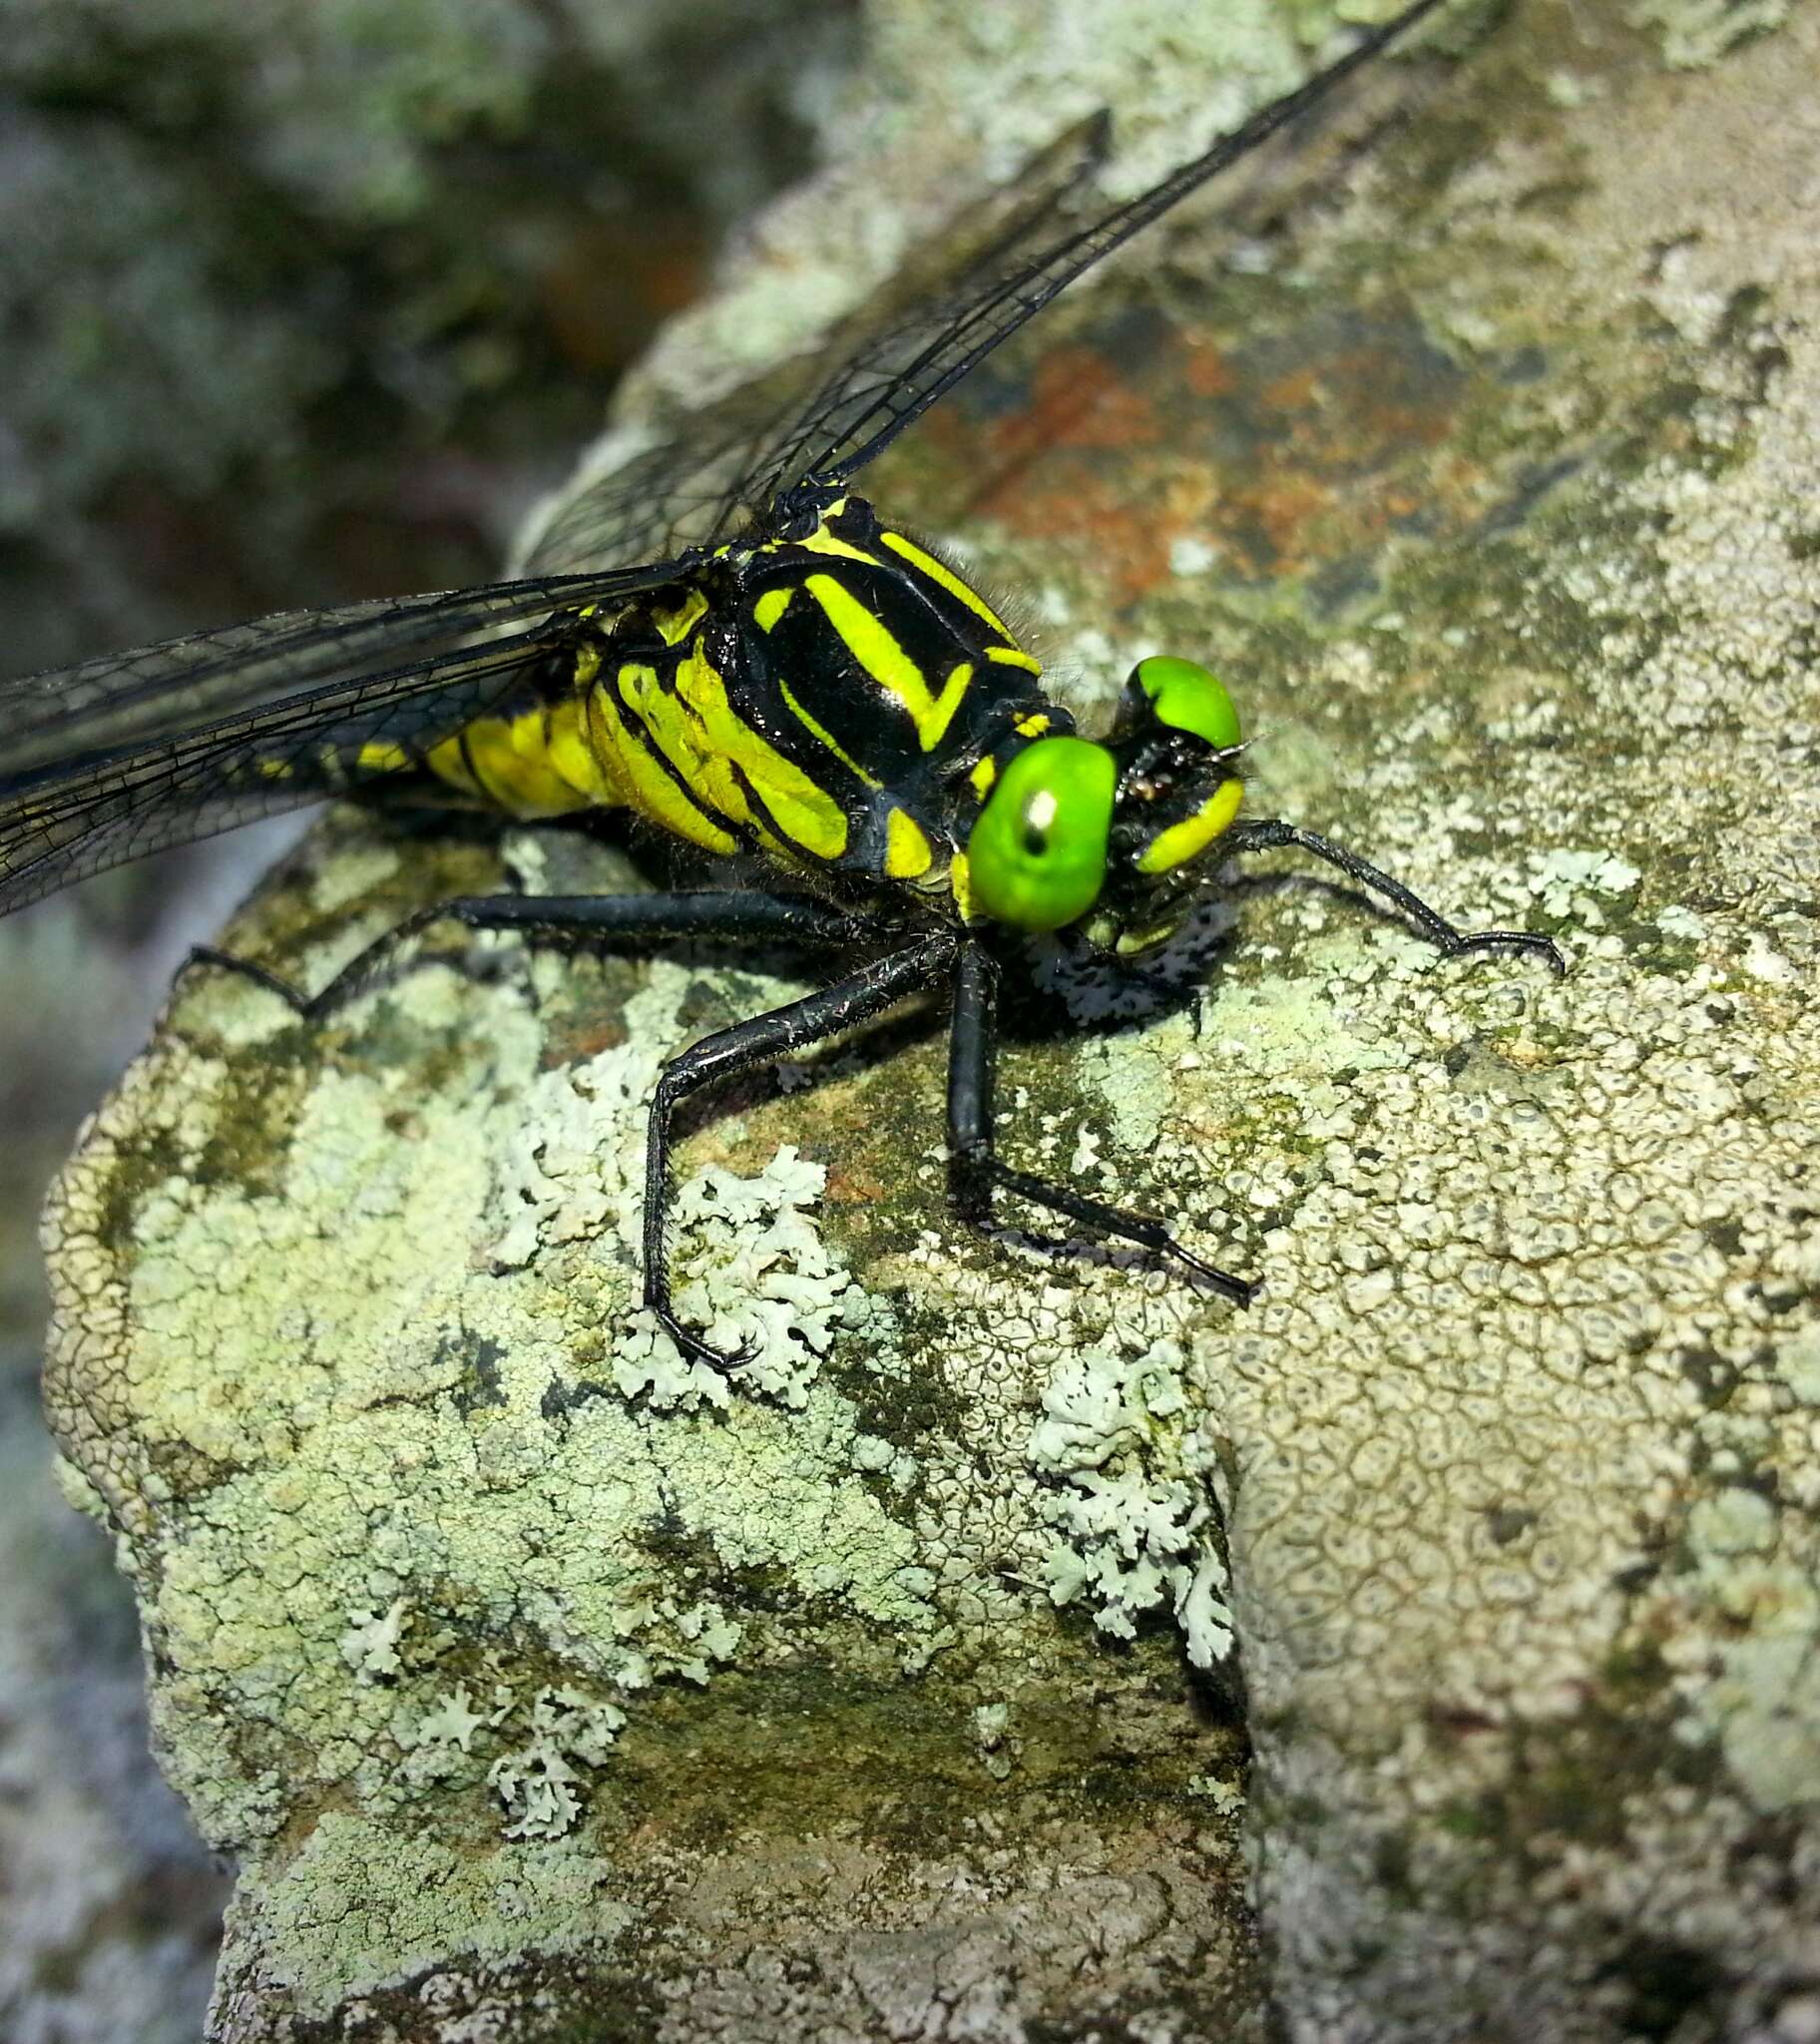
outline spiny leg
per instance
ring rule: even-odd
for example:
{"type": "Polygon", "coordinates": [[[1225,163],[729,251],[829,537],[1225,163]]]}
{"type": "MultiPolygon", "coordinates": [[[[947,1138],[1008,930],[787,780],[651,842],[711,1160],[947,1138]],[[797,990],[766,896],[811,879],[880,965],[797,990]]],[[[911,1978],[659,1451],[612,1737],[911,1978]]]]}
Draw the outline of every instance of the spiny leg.
{"type": "Polygon", "coordinates": [[[1503,930],[1469,933],[1459,930],[1406,886],[1363,858],[1316,833],[1277,819],[1254,819],[1233,826],[1220,842],[1225,853],[1236,854],[1281,847],[1300,848],[1379,894],[1409,915],[1445,956],[1457,956],[1473,951],[1499,949],[1531,952],[1541,956],[1558,975],[1566,972],[1566,961],[1552,938],[1528,932],[1503,930]]]}
{"type": "MultiPolygon", "coordinates": [[[[217,964],[265,987],[306,1019],[318,1020],[359,993],[372,980],[388,953],[438,920],[451,919],[469,928],[640,942],[694,937],[787,941],[838,948],[877,940],[878,929],[871,921],[810,901],[739,891],[588,896],[486,896],[457,898],[421,908],[367,945],[315,994],[305,994],[262,966],[208,946],[195,947],[184,965],[217,964]]],[[[681,1325],[671,1307],[664,1237],[667,1216],[671,1114],[693,1088],[822,1038],[885,1007],[944,971],[955,940],[947,934],[871,964],[822,992],[704,1039],[664,1070],[651,1112],[643,1241],[646,1271],[644,1300],[683,1351],[724,1369],[747,1358],[722,1356],[681,1325]]]]}
{"type": "Polygon", "coordinates": [[[701,1086],[807,1046],[883,1011],[911,992],[935,983],[950,966],[959,938],[946,930],[871,962],[825,989],[701,1039],[665,1067],[651,1109],[643,1232],[644,1303],[685,1354],[725,1371],[752,1359],[746,1350],[727,1356],[682,1325],[672,1307],[666,1239],[672,1147],[671,1120],[679,1104],[701,1086]]]}
{"type": "MultiPolygon", "coordinates": [[[[993,1190],[998,1188],[1077,1222],[1097,1234],[1132,1241],[1158,1257],[1172,1260],[1242,1307],[1251,1304],[1257,1286],[1201,1260],[1183,1248],[1160,1220],[1134,1214],[1005,1165],[995,1156],[993,1118],[997,968],[981,948],[970,944],[960,951],[955,970],[948,1095],[949,1140],[957,1205],[967,1222],[982,1228],[990,1225],[993,1190]]],[[[1067,1245],[1044,1237],[1041,1247],[1060,1250],[1067,1245]]]]}
{"type": "Polygon", "coordinates": [[[531,936],[591,937],[603,943],[697,938],[788,941],[833,948],[858,942],[875,933],[871,923],[819,903],[744,891],[531,897],[507,894],[455,898],[418,909],[368,944],[313,994],[306,994],[264,966],[209,946],[194,947],[179,972],[200,964],[225,968],[267,988],[307,1021],[320,1020],[366,989],[395,949],[440,920],[453,920],[472,930],[516,930],[531,936]]]}

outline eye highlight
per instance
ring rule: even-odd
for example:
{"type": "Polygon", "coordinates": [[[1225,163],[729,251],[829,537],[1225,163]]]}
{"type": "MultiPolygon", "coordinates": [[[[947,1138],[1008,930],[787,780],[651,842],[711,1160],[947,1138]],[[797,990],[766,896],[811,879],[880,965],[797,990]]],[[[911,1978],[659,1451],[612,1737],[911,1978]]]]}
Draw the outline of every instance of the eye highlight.
{"type": "Polygon", "coordinates": [[[1031,932],[1058,929],[1091,910],[1104,883],[1117,780],[1117,765],[1106,748],[1071,736],[1037,740],[1017,754],[999,776],[969,836],[968,863],[974,902],[984,916],[1031,932]]]}
{"type": "Polygon", "coordinates": [[[1041,856],[1048,848],[1048,839],[1060,815],[1060,802],[1053,787],[1045,786],[1039,788],[1026,805],[1022,818],[1022,841],[1025,852],[1041,856]]]}

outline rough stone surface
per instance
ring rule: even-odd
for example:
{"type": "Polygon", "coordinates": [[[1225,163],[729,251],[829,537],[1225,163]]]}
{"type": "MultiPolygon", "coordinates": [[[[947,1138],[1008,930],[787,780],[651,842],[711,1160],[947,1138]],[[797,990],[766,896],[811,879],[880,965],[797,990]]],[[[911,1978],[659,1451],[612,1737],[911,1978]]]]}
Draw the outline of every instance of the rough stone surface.
{"type": "MultiPolygon", "coordinates": [[[[845,10],[800,0],[684,0],[645,9],[606,0],[0,0],[0,671],[9,676],[260,609],[492,577],[516,516],[598,424],[612,378],[667,311],[698,285],[717,232],[808,161],[806,113],[849,46],[845,10]]],[[[149,1755],[136,1613],[103,1531],[72,1516],[55,1482],[37,1394],[49,1300],[36,1234],[44,1193],[82,1121],[147,1034],[187,945],[211,933],[296,831],[288,819],[112,872],[0,923],[0,2035],[13,2044],[186,2044],[202,2030],[228,1875],[188,1824],[149,1755]]]]}
{"type": "Polygon", "coordinates": [[[2,0],[0,231],[9,255],[0,286],[0,594],[6,603],[8,672],[63,662],[74,629],[85,653],[276,606],[487,576],[530,492],[551,479],[658,318],[692,294],[704,257],[703,220],[718,230],[800,165],[803,127],[845,44],[837,11],[810,0],[673,0],[660,10],[597,0],[2,0]]]}
{"type": "MultiPolygon", "coordinates": [[[[1820,2017],[1820,1266],[1815,1225],[1820,540],[1819,12],[1810,7],[1569,9],[1534,0],[1446,67],[1382,68],[1319,148],[1175,224],[960,391],[874,486],[1022,604],[1071,701],[1103,704],[1135,655],[1164,647],[1217,659],[1258,732],[1256,800],[1357,844],[1462,921],[1554,929],[1574,959],[1565,981],[1511,959],[1439,965],[1411,932],[1285,860],[1241,883],[1180,955],[1184,1000],[1117,1028],[1048,962],[1002,1073],[1010,1152],[1179,1218],[1192,1243],[1269,1284],[1245,1319],[1108,1254],[1066,1262],[961,1235],[942,1208],[939,1038],[896,1024],[724,1098],[689,1138],[680,1256],[694,1316],[761,1335],[762,1365],[733,1390],[674,1365],[632,1312],[642,1104],[666,1055],[803,982],[788,959],[572,959],[490,944],[479,971],[426,962],[312,1033],[242,982],[197,977],[95,1125],[53,1209],[60,1324],[48,1399],[76,1492],[120,1531],[152,1643],[160,1751],[208,1835],[241,1862],[214,2019],[220,2038],[749,2037],[1262,2036],[1267,1993],[1296,2039],[1803,2040],[1820,2017]]],[[[614,884],[619,855],[571,837],[424,835],[337,817],[229,931],[231,946],[312,981],[412,903],[484,884],[614,884]]],[[[868,175],[885,268],[933,196],[884,207],[928,108],[932,164],[1039,139],[975,40],[934,4],[882,17],[827,217],[851,223],[868,175]]],[[[1209,51],[1094,33],[1101,9],[1032,11],[1084,51],[1081,96],[1128,110],[1129,165],[1204,132],[1209,51]]],[[[629,400],[732,377],[788,250],[815,242],[807,194],[629,400]]],[[[1280,87],[1295,47],[1249,14],[1252,92],[1280,87]]]]}

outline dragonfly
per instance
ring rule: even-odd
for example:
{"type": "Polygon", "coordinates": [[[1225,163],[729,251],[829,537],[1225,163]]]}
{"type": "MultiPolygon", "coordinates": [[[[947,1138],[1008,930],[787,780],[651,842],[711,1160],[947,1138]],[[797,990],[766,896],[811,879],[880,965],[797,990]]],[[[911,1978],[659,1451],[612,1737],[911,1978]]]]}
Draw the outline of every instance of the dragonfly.
{"type": "Polygon", "coordinates": [[[1044,688],[1040,664],[958,566],[872,506],[853,482],[893,441],[1081,274],[1306,112],[1444,1],[1418,0],[1146,191],[1074,227],[1069,203],[1106,144],[1104,118],[1077,150],[1043,158],[1007,193],[997,240],[881,306],[805,370],[702,406],[668,437],[585,486],[536,539],[521,576],[488,586],[276,615],[0,684],[0,914],[119,862],[329,796],[438,798],[533,822],[625,811],[719,865],[728,885],[604,896],[489,894],[435,902],[390,928],[309,993],[257,963],[200,946],[190,962],[239,970],[313,1022],[371,986],[393,952],[432,924],[623,947],[691,939],[826,950],[849,969],[811,993],[701,1038],[664,1067],[650,1110],[642,1234],[643,1303],[689,1358],[729,1371],[752,1356],[711,1346],[672,1305],[667,1224],[677,1112],[699,1089],[828,1039],[921,992],[949,993],[947,1128],[952,1200],[965,1222],[991,1230],[1004,1201],[1057,1216],[1091,1238],[1122,1241],[1242,1307],[1258,1287],[1190,1251],[1167,1223],[1017,1168],[997,1155],[994,1092],[1000,975],[1034,933],[1057,932],[1089,956],[1138,961],[1174,933],[1236,855],[1292,846],[1387,900],[1448,956],[1506,950],[1565,965],[1549,937],[1516,930],[1464,931],[1360,854],[1284,819],[1241,817],[1246,744],[1232,697],[1210,669],[1183,657],[1139,662],[1104,734],[1086,737],[1044,688]]]}

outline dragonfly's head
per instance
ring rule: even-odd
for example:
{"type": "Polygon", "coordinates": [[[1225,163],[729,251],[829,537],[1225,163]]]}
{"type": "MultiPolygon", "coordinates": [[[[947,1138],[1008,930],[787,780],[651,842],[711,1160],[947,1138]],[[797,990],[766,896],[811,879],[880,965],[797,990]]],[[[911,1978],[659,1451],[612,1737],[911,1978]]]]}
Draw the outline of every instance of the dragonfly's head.
{"type": "Polygon", "coordinates": [[[1036,739],[1012,758],[991,788],[968,839],[968,879],[974,910],[1010,927],[1039,932],[1080,925],[1093,943],[1128,954],[1150,948],[1176,927],[1211,846],[1234,819],[1243,792],[1237,766],[1243,750],[1237,714],[1225,689],[1209,671],[1182,660],[1158,657],[1139,662],[1128,682],[1114,727],[1103,743],[1071,736],[1036,739]]]}

